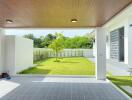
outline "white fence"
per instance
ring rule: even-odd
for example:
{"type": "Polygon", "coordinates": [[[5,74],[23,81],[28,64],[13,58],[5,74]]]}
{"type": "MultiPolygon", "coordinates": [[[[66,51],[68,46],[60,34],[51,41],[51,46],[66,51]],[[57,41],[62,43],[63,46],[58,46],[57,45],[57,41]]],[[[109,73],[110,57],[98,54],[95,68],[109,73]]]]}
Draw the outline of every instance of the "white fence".
{"type": "MultiPolygon", "coordinates": [[[[93,50],[91,49],[65,49],[59,53],[58,56],[61,57],[93,57],[93,50]]],[[[52,49],[38,48],[34,48],[34,61],[49,57],[55,57],[55,53],[52,49]]]]}

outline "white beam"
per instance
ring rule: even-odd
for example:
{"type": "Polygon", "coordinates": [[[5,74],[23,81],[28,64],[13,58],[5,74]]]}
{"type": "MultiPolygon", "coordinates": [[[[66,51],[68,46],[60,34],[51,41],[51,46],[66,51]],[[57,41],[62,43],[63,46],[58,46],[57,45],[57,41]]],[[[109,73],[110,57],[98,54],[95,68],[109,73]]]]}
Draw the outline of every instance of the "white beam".
{"type": "Polygon", "coordinates": [[[106,78],[106,32],[104,28],[100,27],[98,27],[97,29],[96,27],[95,38],[95,43],[96,49],[95,47],[96,51],[96,56],[95,54],[96,60],[96,79],[99,80],[105,80],[106,78]]]}

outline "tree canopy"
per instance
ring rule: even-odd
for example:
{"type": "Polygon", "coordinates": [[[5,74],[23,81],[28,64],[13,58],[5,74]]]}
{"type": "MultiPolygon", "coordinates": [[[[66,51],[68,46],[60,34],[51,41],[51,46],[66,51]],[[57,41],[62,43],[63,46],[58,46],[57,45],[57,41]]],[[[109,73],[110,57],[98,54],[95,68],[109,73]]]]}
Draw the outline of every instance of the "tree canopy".
{"type": "Polygon", "coordinates": [[[60,38],[60,36],[63,40],[63,44],[64,48],[86,48],[91,49],[93,46],[94,37],[89,35],[90,36],[84,35],[86,36],[81,36],[69,37],[65,37],[60,33],[56,33],[55,35],[53,34],[48,34],[45,36],[41,36],[38,38],[37,38],[32,34],[28,34],[23,36],[23,37],[31,39],[34,41],[34,47],[37,48],[48,48],[50,44],[54,41],[54,43],[56,43],[58,42],[55,42],[58,37],[60,38]]]}

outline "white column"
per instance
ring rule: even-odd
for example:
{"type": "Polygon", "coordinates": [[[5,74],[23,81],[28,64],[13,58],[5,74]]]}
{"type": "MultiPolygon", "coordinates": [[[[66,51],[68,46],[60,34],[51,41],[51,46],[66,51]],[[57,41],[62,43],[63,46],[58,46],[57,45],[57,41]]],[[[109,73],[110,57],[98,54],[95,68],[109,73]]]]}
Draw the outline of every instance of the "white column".
{"type": "Polygon", "coordinates": [[[96,56],[96,79],[99,80],[105,80],[106,78],[106,30],[105,32],[104,28],[100,27],[97,27],[96,30],[95,35],[95,39],[96,53],[95,58],[96,56]]]}
{"type": "Polygon", "coordinates": [[[5,64],[4,60],[5,62],[4,57],[4,50],[5,52],[4,47],[5,40],[4,42],[5,36],[5,34],[4,29],[0,28],[0,75],[3,71],[4,73],[4,62],[5,64]]]}

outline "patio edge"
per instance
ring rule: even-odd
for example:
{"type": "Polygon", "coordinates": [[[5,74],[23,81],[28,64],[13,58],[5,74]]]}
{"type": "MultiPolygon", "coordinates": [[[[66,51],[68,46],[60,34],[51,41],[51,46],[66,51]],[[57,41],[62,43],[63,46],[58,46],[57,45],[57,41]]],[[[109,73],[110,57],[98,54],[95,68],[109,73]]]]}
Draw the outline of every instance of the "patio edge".
{"type": "Polygon", "coordinates": [[[123,95],[129,100],[132,100],[132,98],[129,96],[118,87],[108,79],[106,79],[115,89],[123,95]]]}
{"type": "Polygon", "coordinates": [[[14,74],[16,75],[11,75],[11,77],[15,76],[16,77],[23,77],[21,76],[32,77],[32,76],[35,77],[65,77],[70,78],[68,77],[75,78],[95,78],[95,76],[89,75],[51,75],[37,74],[14,74]]]}

